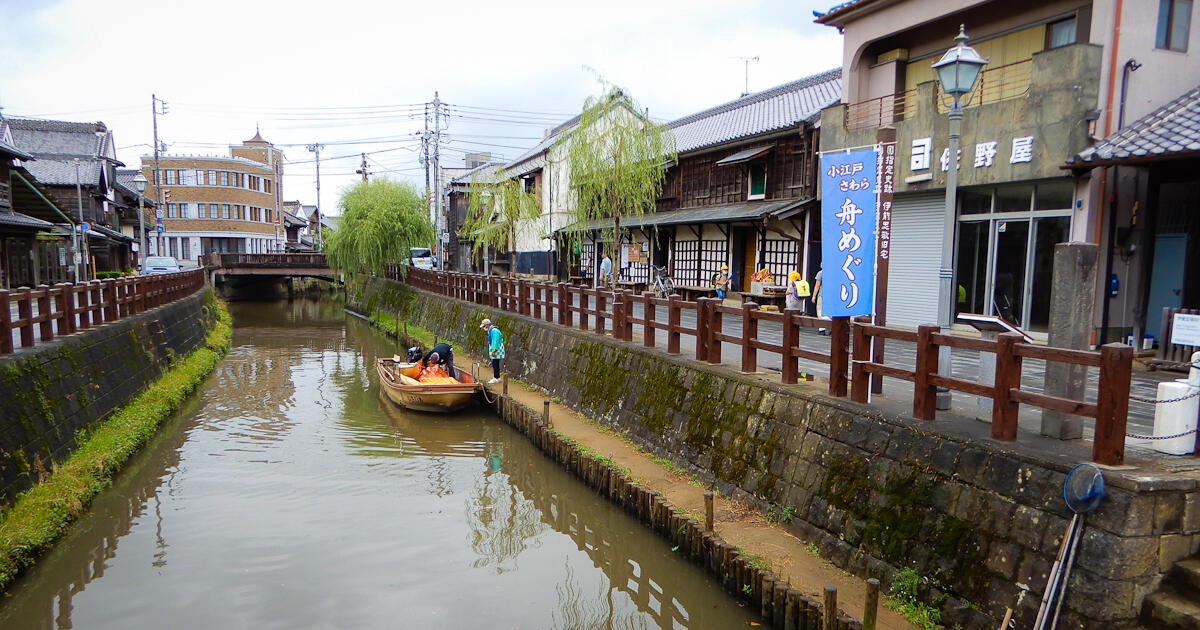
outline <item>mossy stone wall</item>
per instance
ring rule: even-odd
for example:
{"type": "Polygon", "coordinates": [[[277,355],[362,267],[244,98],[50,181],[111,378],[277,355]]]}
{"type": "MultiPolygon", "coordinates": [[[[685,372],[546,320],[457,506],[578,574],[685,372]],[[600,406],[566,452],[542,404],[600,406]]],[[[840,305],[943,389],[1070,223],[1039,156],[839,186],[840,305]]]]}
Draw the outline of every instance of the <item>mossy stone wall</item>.
{"type": "MultiPolygon", "coordinates": [[[[623,431],[652,452],[666,456],[732,496],[796,514],[786,526],[818,547],[822,556],[856,575],[879,578],[887,585],[896,569],[912,568],[925,578],[923,596],[942,607],[944,625],[994,630],[1008,606],[1016,610],[1017,627],[1031,627],[1070,515],[1062,501],[1062,481],[1076,457],[990,440],[982,423],[965,429],[883,413],[879,409],[826,396],[816,385],[787,386],[746,377],[732,370],[456,300],[416,291],[390,281],[370,280],[349,295],[349,306],[367,315],[379,309],[460,343],[474,356],[487,355],[479,321],[488,316],[508,339],[504,369],[514,377],[537,385],[575,409],[623,431]]],[[[1144,597],[1155,590],[1172,563],[1200,548],[1200,495],[1196,480],[1169,474],[1107,470],[1108,494],[1100,509],[1088,515],[1060,628],[1123,628],[1135,624],[1144,597]]]]}
{"type": "Polygon", "coordinates": [[[141,314],[39,345],[29,350],[0,357],[0,507],[9,506],[16,495],[32,486],[37,479],[74,450],[77,434],[122,407],[161,375],[175,357],[183,356],[202,345],[216,318],[214,295],[208,290],[141,314]]]}

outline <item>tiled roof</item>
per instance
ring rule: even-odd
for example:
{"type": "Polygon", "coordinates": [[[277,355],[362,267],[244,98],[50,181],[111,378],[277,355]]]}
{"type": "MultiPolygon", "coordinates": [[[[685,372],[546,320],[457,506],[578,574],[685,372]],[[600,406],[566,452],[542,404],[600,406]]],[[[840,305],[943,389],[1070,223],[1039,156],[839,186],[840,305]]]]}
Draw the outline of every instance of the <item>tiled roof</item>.
{"type": "Polygon", "coordinates": [[[26,169],[41,183],[47,185],[73,185],[77,182],[83,185],[95,185],[99,183],[100,173],[100,161],[81,159],[78,164],[78,181],[76,172],[76,163],[70,159],[54,159],[42,157],[25,164],[26,169]]]}
{"type": "Polygon", "coordinates": [[[520,168],[524,163],[537,156],[546,152],[558,139],[563,132],[578,125],[581,115],[579,114],[553,128],[539,143],[529,150],[506,165],[505,170],[512,171],[518,174],[530,170],[520,168]]]}
{"type": "Polygon", "coordinates": [[[480,165],[452,179],[450,184],[460,184],[467,185],[475,181],[491,183],[496,173],[503,165],[497,162],[493,162],[480,165]]]}
{"type": "Polygon", "coordinates": [[[6,211],[0,211],[0,225],[4,225],[26,227],[37,229],[49,229],[53,227],[52,223],[16,212],[6,211]]]}
{"type": "Polygon", "coordinates": [[[49,120],[13,118],[7,120],[14,137],[15,144],[20,148],[36,156],[49,155],[87,157],[94,158],[102,154],[108,137],[107,130],[101,123],[83,123],[49,120]],[[97,134],[98,130],[106,133],[97,134]]]}
{"type": "Polygon", "coordinates": [[[841,69],[834,69],[759,92],[679,119],[667,125],[675,134],[676,149],[679,154],[739,139],[747,138],[813,121],[818,118],[822,109],[841,97],[841,69]]]}
{"type": "Polygon", "coordinates": [[[1067,163],[1075,167],[1172,158],[1180,154],[1200,152],[1200,85],[1177,98],[1071,158],[1067,163]]]}
{"type": "Polygon", "coordinates": [[[823,13],[818,11],[812,11],[817,23],[826,23],[830,20],[840,17],[846,13],[853,10],[877,1],[878,0],[850,0],[839,3],[823,13]]]}

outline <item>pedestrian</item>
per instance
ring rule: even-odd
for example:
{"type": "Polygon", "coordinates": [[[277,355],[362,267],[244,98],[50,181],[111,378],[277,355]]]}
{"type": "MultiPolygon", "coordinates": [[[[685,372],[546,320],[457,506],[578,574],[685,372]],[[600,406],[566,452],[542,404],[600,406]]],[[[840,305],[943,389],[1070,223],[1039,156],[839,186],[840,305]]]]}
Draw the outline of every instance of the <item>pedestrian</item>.
{"type": "Polygon", "coordinates": [[[725,299],[731,280],[728,265],[722,265],[720,271],[714,276],[713,283],[716,292],[716,296],[720,299],[725,299]]]}
{"type": "MultiPolygon", "coordinates": [[[[814,280],[813,291],[816,309],[816,317],[823,317],[823,310],[822,306],[823,298],[823,285],[822,281],[823,267],[816,273],[814,280]]],[[[818,328],[818,335],[826,335],[828,331],[824,328],[818,328]]]]}
{"type": "Polygon", "coordinates": [[[613,285],[613,265],[612,261],[607,253],[604,253],[601,262],[599,274],[599,288],[611,288],[613,285]]]}
{"type": "Polygon", "coordinates": [[[804,313],[806,309],[806,303],[810,295],[809,285],[798,271],[789,271],[788,278],[788,283],[786,297],[786,308],[804,313]]]}
{"type": "Polygon", "coordinates": [[[490,320],[485,318],[481,323],[480,328],[484,329],[487,335],[489,354],[492,363],[493,373],[493,377],[487,384],[494,384],[500,381],[500,361],[505,358],[505,348],[503,336],[498,327],[494,326],[490,320]]]}
{"type": "Polygon", "coordinates": [[[452,347],[448,344],[443,342],[435,345],[429,352],[425,354],[422,362],[426,367],[435,363],[441,365],[448,376],[452,378],[456,378],[453,363],[453,352],[452,347]]]}

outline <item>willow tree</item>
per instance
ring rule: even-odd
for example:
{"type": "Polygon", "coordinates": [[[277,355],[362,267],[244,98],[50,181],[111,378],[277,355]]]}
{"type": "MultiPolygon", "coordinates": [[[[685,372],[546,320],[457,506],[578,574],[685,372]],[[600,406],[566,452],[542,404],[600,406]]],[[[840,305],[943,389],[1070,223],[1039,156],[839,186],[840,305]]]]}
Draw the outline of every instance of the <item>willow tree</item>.
{"type": "Polygon", "coordinates": [[[359,182],[342,189],[338,205],[342,215],[336,230],[328,231],[324,238],[324,249],[329,264],[352,275],[360,271],[375,274],[381,273],[385,265],[400,262],[409,257],[411,247],[426,246],[434,240],[435,234],[429,222],[423,195],[413,185],[382,179],[376,179],[369,182],[359,182]]]}
{"type": "Polygon", "coordinates": [[[570,222],[565,230],[573,243],[578,243],[585,231],[608,232],[614,245],[618,243],[622,219],[636,218],[653,211],[662,189],[668,167],[676,158],[674,139],[669,129],[650,120],[636,102],[623,90],[614,86],[607,89],[603,95],[589,98],[585,103],[578,124],[565,138],[565,165],[568,170],[574,204],[569,210],[570,222]]]}
{"type": "Polygon", "coordinates": [[[460,238],[472,241],[472,255],[489,248],[509,253],[511,273],[516,271],[515,253],[518,230],[530,228],[530,223],[541,216],[540,198],[534,193],[526,191],[522,182],[500,169],[492,177],[477,176],[472,179],[468,192],[468,212],[459,231],[460,238]]]}

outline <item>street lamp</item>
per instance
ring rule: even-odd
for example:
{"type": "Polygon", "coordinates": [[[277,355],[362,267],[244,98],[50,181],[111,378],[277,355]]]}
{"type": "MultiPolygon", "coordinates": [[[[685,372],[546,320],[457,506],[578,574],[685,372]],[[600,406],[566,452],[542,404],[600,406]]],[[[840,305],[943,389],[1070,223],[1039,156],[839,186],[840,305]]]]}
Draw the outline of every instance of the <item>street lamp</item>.
{"type": "MultiPolygon", "coordinates": [[[[981,57],[976,50],[966,44],[965,26],[960,25],[960,32],[955,39],[957,43],[944,54],[940,60],[932,65],[936,73],[943,92],[952,96],[953,102],[948,115],[949,121],[947,159],[947,169],[941,266],[939,273],[938,325],[946,332],[950,329],[955,292],[953,286],[953,252],[956,220],[957,172],[958,167],[959,139],[963,117],[962,98],[972,90],[987,60],[981,57]]],[[[949,346],[939,346],[939,374],[949,377],[951,370],[949,346]]],[[[945,388],[938,388],[936,408],[941,409],[950,409],[950,391],[945,388]]]]}
{"type": "Polygon", "coordinates": [[[147,184],[147,180],[139,170],[133,181],[136,189],[139,194],[138,201],[138,210],[139,256],[138,258],[139,268],[143,267],[143,262],[147,254],[146,243],[146,236],[144,222],[144,194],[147,184]]]}

